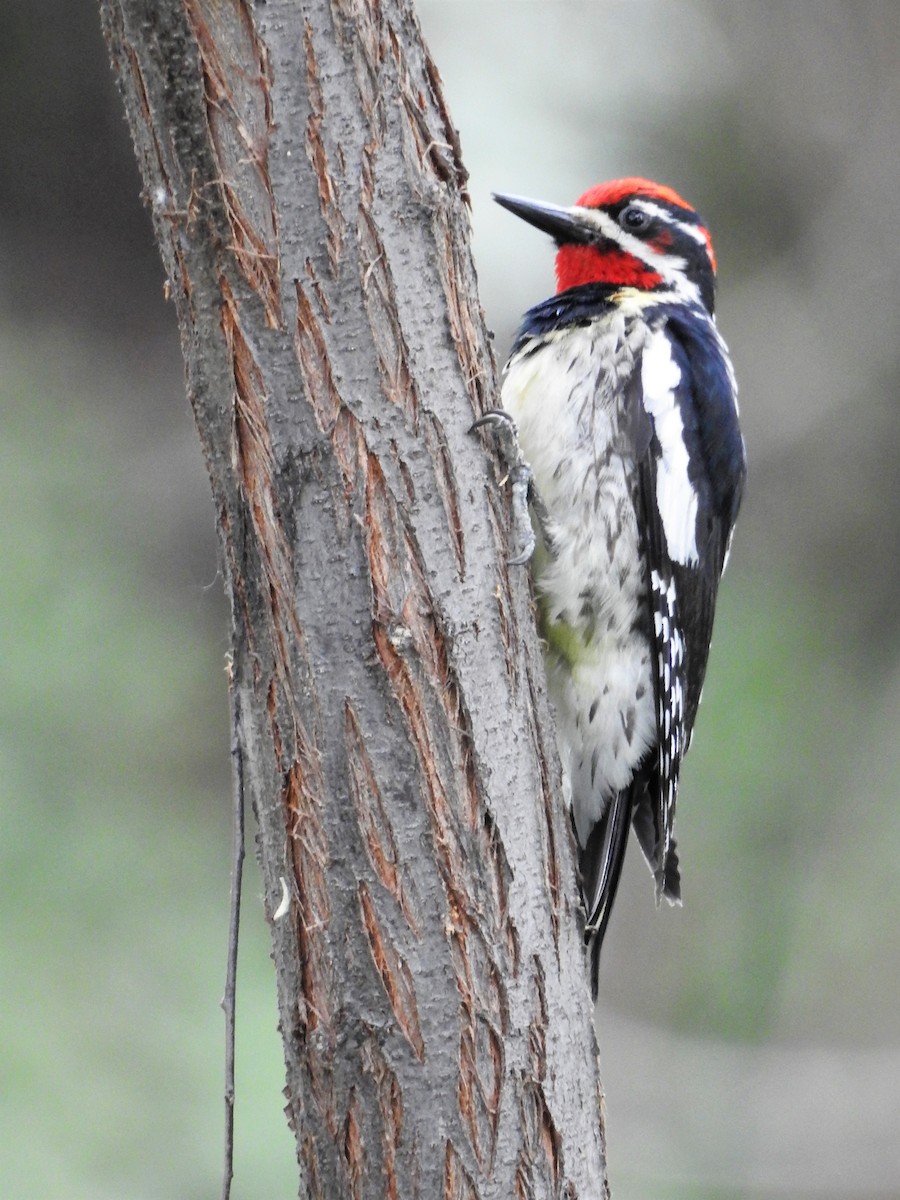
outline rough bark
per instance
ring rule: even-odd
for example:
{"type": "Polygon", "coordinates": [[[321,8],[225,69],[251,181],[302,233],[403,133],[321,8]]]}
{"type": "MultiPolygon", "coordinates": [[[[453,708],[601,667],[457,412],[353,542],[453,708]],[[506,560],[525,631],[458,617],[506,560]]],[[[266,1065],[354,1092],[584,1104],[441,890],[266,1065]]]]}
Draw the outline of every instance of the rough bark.
{"type": "Polygon", "coordinates": [[[245,787],[253,802],[272,933],[287,1074],[287,1113],[297,1141],[301,1197],[599,1197],[606,1189],[600,1099],[570,842],[525,574],[506,565],[506,515],[490,463],[467,427],[495,399],[495,367],[477,299],[458,141],[409,0],[272,0],[102,0],[103,18],[181,328],[188,389],[208,466],[233,617],[233,680],[245,787]]]}

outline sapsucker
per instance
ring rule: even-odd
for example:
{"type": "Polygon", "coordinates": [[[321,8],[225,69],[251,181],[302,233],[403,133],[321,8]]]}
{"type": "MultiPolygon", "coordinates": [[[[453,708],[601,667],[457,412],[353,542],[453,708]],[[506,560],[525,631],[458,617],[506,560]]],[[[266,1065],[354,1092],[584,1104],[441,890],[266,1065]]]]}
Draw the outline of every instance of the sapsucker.
{"type": "Polygon", "coordinates": [[[487,416],[501,435],[521,493],[526,482],[536,540],[532,563],[546,663],[578,847],[594,991],[600,948],[619,881],[630,825],[655,876],[657,897],[680,902],[680,877],[674,830],[679,773],[696,717],[707,662],[716,596],[741,498],[746,467],[731,360],[714,321],[715,258],[709,234],[695,211],[673,190],[638,177],[594,186],[568,208],[497,194],[499,204],[555,238],[558,292],[526,313],[507,364],[501,397],[504,412],[487,416]]]}

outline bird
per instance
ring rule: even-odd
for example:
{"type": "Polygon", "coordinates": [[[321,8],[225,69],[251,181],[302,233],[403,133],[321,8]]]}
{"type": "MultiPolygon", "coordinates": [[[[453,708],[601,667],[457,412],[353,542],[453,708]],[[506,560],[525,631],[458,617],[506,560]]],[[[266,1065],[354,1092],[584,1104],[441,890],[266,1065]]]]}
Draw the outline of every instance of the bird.
{"type": "Polygon", "coordinates": [[[657,901],[682,902],[675,820],[680,770],[690,743],[707,665],[717,595],[744,489],[746,463],[732,362],[715,320],[716,259],[710,234],[697,212],[673,189],[638,176],[594,185],[569,208],[506,194],[493,194],[503,208],[554,238],[557,292],[526,312],[512,347],[500,391],[500,405],[475,424],[492,425],[513,479],[513,505],[528,506],[518,517],[524,547],[511,561],[531,561],[540,634],[577,851],[592,992],[597,997],[600,952],[618,887],[631,827],[653,875],[657,901]]]}

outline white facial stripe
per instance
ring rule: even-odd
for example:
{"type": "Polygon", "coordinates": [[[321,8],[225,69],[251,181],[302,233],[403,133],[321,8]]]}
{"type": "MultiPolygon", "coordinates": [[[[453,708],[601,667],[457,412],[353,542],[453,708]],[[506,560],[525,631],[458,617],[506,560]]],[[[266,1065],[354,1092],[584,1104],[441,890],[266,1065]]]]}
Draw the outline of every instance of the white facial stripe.
{"type": "MultiPolygon", "coordinates": [[[[633,256],[648,264],[654,270],[664,275],[666,263],[660,261],[661,255],[638,238],[624,230],[609,214],[597,209],[575,207],[569,211],[585,224],[592,225],[605,238],[616,243],[633,256]]],[[[683,259],[672,259],[671,262],[678,264],[678,268],[683,269],[685,264],[683,259]]]]}
{"type": "Polygon", "coordinates": [[[588,225],[592,225],[606,238],[616,242],[631,253],[644,259],[644,255],[639,253],[646,248],[634,237],[625,231],[605,212],[599,209],[585,208],[576,206],[570,211],[588,225]]]}
{"type": "Polygon", "coordinates": [[[644,406],[653,421],[655,433],[661,448],[661,458],[657,468],[656,491],[657,506],[671,559],[683,565],[696,565],[699,561],[696,539],[698,499],[688,475],[689,456],[685,445],[683,424],[675,393],[681,378],[681,369],[672,356],[669,340],[661,330],[651,336],[644,350],[641,368],[644,406]]]}
{"type": "Polygon", "coordinates": [[[666,281],[680,299],[699,300],[699,289],[684,276],[686,261],[679,256],[662,254],[638,238],[622,229],[616,221],[601,210],[576,206],[566,210],[583,224],[592,227],[606,239],[617,244],[625,251],[644,263],[666,281]]]}
{"type": "Polygon", "coordinates": [[[708,250],[708,244],[706,235],[698,226],[676,219],[671,212],[647,200],[638,199],[632,202],[634,206],[639,208],[650,216],[662,219],[665,223],[688,236],[698,244],[708,250]]]}

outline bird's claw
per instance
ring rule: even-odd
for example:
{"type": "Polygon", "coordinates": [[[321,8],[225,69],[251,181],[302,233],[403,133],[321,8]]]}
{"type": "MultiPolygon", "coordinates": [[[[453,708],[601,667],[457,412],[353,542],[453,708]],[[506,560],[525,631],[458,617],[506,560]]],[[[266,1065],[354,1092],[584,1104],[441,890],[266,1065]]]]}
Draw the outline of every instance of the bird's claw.
{"type": "Polygon", "coordinates": [[[490,431],[506,468],[510,471],[516,466],[525,461],[518,440],[518,431],[514,419],[503,409],[490,409],[473,423],[469,432],[485,429],[490,431]]]}
{"type": "Polygon", "coordinates": [[[495,409],[489,411],[473,423],[470,432],[483,429],[489,430],[495,441],[500,458],[506,470],[506,478],[511,486],[511,518],[513,529],[513,544],[520,549],[508,558],[509,565],[525,565],[531,558],[535,548],[535,537],[529,513],[529,503],[534,497],[533,472],[519,445],[517,428],[514,419],[503,410],[495,409]]]}

